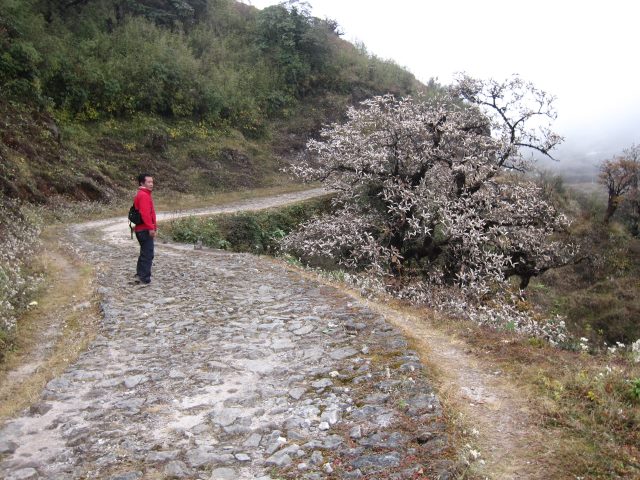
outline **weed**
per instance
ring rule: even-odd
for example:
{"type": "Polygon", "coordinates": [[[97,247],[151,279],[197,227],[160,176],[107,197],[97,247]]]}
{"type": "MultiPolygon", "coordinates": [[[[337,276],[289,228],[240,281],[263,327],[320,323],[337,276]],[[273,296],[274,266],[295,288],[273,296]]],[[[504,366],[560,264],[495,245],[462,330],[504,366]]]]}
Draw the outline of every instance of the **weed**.
{"type": "Polygon", "coordinates": [[[0,360],[8,349],[12,348],[17,321],[21,313],[25,311],[41,283],[42,273],[33,262],[34,255],[39,245],[38,237],[40,232],[39,224],[40,220],[16,201],[2,200],[0,204],[0,360]]]}
{"type": "Polygon", "coordinates": [[[631,396],[637,400],[640,400],[640,377],[629,381],[630,383],[631,389],[630,387],[631,396]]]}

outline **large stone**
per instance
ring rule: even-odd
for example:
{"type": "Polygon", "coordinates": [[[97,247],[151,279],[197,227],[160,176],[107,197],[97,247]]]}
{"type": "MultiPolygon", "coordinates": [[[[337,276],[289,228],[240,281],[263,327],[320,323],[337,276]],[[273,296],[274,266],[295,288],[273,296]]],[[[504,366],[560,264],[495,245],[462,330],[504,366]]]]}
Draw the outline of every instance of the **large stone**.
{"type": "Polygon", "coordinates": [[[143,375],[136,375],[128,377],[124,380],[124,384],[126,388],[130,389],[135,387],[140,384],[144,383],[149,380],[147,376],[143,375]]]}
{"type": "Polygon", "coordinates": [[[306,391],[306,388],[301,387],[297,387],[292,389],[288,392],[290,396],[296,400],[298,400],[303,396],[306,391]]]}
{"type": "Polygon", "coordinates": [[[368,455],[360,457],[352,461],[351,463],[354,468],[368,468],[377,470],[390,467],[397,467],[400,463],[399,453],[393,453],[378,455],[368,455]]]}
{"type": "Polygon", "coordinates": [[[179,479],[186,478],[190,476],[190,472],[187,467],[183,462],[179,461],[171,461],[165,466],[164,471],[165,475],[169,478],[175,478],[179,479]]]}
{"type": "Polygon", "coordinates": [[[273,455],[266,460],[266,465],[271,465],[279,467],[284,467],[288,466],[292,464],[292,460],[290,456],[286,453],[278,452],[273,455]]]}
{"type": "Polygon", "coordinates": [[[39,478],[38,472],[33,468],[24,468],[16,471],[10,474],[6,477],[3,477],[7,480],[34,480],[39,478]]]}
{"type": "Polygon", "coordinates": [[[337,360],[343,360],[358,354],[359,352],[355,348],[349,347],[345,347],[333,351],[329,354],[332,359],[337,360]]]}
{"type": "Polygon", "coordinates": [[[18,446],[18,444],[12,441],[4,440],[0,440],[0,454],[11,454],[15,452],[18,446]]]}
{"type": "Polygon", "coordinates": [[[109,477],[109,480],[139,480],[142,476],[142,472],[136,471],[131,471],[133,472],[128,472],[117,474],[113,476],[109,477]]]}
{"type": "Polygon", "coordinates": [[[316,389],[323,389],[327,387],[333,386],[333,382],[331,379],[327,378],[322,378],[324,379],[321,379],[311,383],[311,386],[316,389]]]}
{"type": "Polygon", "coordinates": [[[208,480],[235,480],[238,478],[237,474],[235,470],[231,468],[221,467],[223,468],[217,468],[213,470],[211,476],[208,480]]]}

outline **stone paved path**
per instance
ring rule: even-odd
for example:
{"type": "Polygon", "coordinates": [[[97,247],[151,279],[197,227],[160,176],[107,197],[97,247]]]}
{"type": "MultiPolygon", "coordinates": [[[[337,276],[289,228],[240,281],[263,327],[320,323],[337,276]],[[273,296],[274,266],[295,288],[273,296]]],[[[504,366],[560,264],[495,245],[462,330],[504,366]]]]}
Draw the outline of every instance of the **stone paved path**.
{"type": "Polygon", "coordinates": [[[85,353],[62,375],[48,383],[36,405],[0,428],[0,471],[5,479],[99,479],[122,480],[174,478],[184,479],[369,478],[450,478],[453,474],[452,451],[438,400],[428,385],[417,354],[408,348],[406,340],[381,317],[338,291],[307,280],[266,259],[249,255],[158,244],[152,284],[146,287],[129,286],[137,253],[137,243],[129,239],[122,218],[81,225],[70,229],[70,240],[83,256],[97,266],[104,317],[100,334],[85,353]]]}

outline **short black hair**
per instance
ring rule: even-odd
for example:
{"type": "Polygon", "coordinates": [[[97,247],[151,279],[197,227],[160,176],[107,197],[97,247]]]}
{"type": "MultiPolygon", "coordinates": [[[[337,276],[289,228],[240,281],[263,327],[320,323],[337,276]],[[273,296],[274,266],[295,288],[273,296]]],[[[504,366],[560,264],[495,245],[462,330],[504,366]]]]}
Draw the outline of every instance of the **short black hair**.
{"type": "Polygon", "coordinates": [[[147,177],[152,177],[152,175],[148,173],[140,173],[137,178],[138,180],[139,186],[143,185],[147,177]]]}

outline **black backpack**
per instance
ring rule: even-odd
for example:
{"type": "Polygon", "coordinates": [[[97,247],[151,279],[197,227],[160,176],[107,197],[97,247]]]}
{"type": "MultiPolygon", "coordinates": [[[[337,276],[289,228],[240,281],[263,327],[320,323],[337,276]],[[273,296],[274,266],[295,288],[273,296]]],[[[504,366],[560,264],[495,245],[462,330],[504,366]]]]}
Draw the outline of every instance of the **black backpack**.
{"type": "Polygon", "coordinates": [[[132,205],[129,211],[128,215],[129,225],[131,232],[131,238],[133,238],[134,225],[135,226],[139,225],[143,223],[144,223],[141,216],[140,212],[136,209],[134,205],[132,205]]]}

